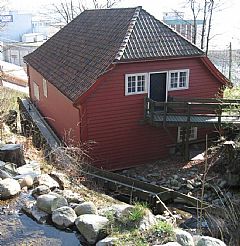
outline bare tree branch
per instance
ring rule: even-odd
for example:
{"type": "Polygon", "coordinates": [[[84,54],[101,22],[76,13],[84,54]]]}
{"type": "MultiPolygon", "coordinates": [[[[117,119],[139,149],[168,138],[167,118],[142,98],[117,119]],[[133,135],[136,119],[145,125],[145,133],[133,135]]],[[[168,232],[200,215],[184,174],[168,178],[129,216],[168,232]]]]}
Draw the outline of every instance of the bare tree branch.
{"type": "Polygon", "coordinates": [[[85,10],[91,8],[97,9],[104,8],[111,8],[121,1],[122,0],[106,0],[102,3],[100,3],[100,0],[92,0],[89,6],[83,3],[83,0],[61,0],[59,4],[53,2],[50,6],[50,10],[47,11],[49,12],[44,14],[47,15],[51,15],[51,17],[56,19],[63,20],[66,24],[73,20],[75,17],[85,10]],[[58,18],[55,17],[58,16],[58,18]]]}

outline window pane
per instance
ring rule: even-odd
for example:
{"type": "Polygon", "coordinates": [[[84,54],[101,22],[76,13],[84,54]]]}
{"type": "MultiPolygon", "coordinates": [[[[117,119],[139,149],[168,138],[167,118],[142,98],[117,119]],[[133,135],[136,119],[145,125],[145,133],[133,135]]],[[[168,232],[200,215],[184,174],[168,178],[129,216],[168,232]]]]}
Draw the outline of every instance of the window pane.
{"type": "Polygon", "coordinates": [[[173,72],[175,73],[171,73],[170,76],[170,87],[173,88],[177,88],[178,84],[178,72],[173,72]]]}
{"type": "Polygon", "coordinates": [[[141,92],[145,91],[145,76],[143,75],[141,76],[137,76],[137,92],[141,92]]]}
{"type": "Polygon", "coordinates": [[[180,72],[179,85],[179,87],[186,87],[187,73],[185,72],[180,72]]]}
{"type": "Polygon", "coordinates": [[[136,83],[135,80],[136,82],[136,80],[135,76],[129,76],[128,79],[128,93],[129,93],[135,92],[136,88],[135,90],[136,83]]]}

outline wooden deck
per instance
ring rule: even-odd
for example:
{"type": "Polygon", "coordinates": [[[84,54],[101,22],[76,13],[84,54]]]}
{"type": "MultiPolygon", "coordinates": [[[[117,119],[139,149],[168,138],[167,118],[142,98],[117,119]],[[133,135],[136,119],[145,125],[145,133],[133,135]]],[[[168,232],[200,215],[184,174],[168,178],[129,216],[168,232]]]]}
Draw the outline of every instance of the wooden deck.
{"type": "Polygon", "coordinates": [[[220,125],[231,124],[240,125],[240,100],[209,99],[191,99],[172,98],[172,100],[168,102],[156,102],[148,98],[145,98],[145,113],[144,117],[146,121],[153,125],[158,126],[164,125],[181,126],[198,126],[211,127],[214,125],[222,126],[220,125]]]}

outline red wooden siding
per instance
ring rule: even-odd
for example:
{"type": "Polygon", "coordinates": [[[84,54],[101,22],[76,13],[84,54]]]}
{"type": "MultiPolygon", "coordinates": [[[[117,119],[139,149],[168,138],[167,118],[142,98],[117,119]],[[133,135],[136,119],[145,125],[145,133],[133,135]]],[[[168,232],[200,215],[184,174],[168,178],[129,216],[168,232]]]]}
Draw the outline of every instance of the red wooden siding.
{"type": "MultiPolygon", "coordinates": [[[[174,70],[183,69],[190,69],[190,81],[188,90],[173,91],[168,94],[172,96],[193,97],[213,97],[217,92],[220,84],[197,58],[193,59],[170,60],[117,65],[114,69],[103,76],[95,92],[89,96],[83,106],[86,110],[85,115],[87,122],[87,127],[85,127],[85,131],[86,140],[94,140],[96,143],[93,148],[92,155],[96,165],[111,169],[125,168],[130,166],[144,163],[165,157],[168,152],[167,145],[174,143],[163,128],[157,128],[147,125],[143,125],[139,122],[143,119],[144,110],[143,105],[144,94],[125,96],[125,74],[174,70]]],[[[177,131],[176,127],[169,130],[176,136],[177,131]]]]}
{"type": "Polygon", "coordinates": [[[54,129],[55,131],[60,137],[65,138],[66,134],[70,134],[70,138],[76,141],[80,140],[79,121],[79,113],[77,109],[72,106],[72,102],[68,99],[62,94],[52,85],[47,81],[47,87],[48,97],[46,98],[43,94],[43,87],[42,81],[43,77],[35,70],[29,66],[30,84],[30,96],[40,111],[46,118],[49,123],[54,129]],[[38,101],[34,98],[33,89],[33,82],[35,82],[39,87],[40,96],[40,100],[38,101]]]}

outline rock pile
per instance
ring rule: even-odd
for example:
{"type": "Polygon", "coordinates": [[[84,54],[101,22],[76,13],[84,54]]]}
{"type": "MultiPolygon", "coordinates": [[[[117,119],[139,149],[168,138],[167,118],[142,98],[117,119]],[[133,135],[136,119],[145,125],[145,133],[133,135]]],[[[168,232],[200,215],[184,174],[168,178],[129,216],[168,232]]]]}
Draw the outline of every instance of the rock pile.
{"type": "MultiPolygon", "coordinates": [[[[29,191],[32,195],[26,202],[22,209],[27,214],[39,223],[46,223],[53,224],[56,228],[71,230],[77,230],[84,238],[87,244],[100,246],[107,245],[113,245],[120,242],[118,238],[109,236],[109,228],[116,223],[123,223],[134,227],[141,231],[149,231],[160,220],[166,220],[166,217],[152,214],[147,208],[144,214],[139,220],[130,220],[130,215],[134,213],[134,206],[123,204],[115,204],[110,207],[99,209],[93,202],[84,200],[79,193],[73,192],[70,188],[70,182],[65,174],[55,172],[48,174],[41,174],[40,165],[35,162],[30,162],[16,169],[7,163],[1,162],[1,166],[5,169],[0,168],[0,199],[7,199],[18,194],[22,191],[29,191]]],[[[215,238],[207,237],[193,236],[187,232],[179,229],[175,231],[176,237],[176,242],[172,242],[164,245],[201,246],[212,246],[217,245],[222,246],[226,245],[221,241],[215,238]]],[[[174,176],[169,182],[174,185],[177,185],[178,177],[174,176]]],[[[186,181],[186,185],[198,186],[198,184],[190,183],[186,181]]]]}

